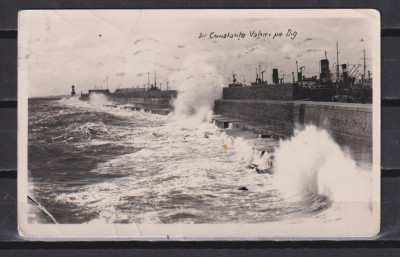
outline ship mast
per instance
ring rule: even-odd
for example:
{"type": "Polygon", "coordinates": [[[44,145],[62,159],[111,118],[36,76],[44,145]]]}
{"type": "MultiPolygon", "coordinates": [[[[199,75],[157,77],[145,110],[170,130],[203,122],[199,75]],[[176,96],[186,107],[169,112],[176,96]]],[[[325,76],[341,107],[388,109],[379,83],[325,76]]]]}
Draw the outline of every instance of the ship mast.
{"type": "Polygon", "coordinates": [[[337,81],[339,81],[340,80],[339,75],[339,64],[338,53],[339,55],[338,46],[338,41],[336,42],[337,52],[337,66],[336,64],[337,68],[336,66],[337,70],[337,81]]]}
{"type": "Polygon", "coordinates": [[[256,81],[258,84],[258,79],[259,77],[257,67],[256,69],[256,81]]]}
{"type": "Polygon", "coordinates": [[[363,72],[362,83],[364,86],[365,77],[366,73],[365,75],[366,69],[366,57],[365,48],[363,51],[363,72]]]}
{"type": "Polygon", "coordinates": [[[156,72],[154,69],[154,87],[157,88],[156,79],[156,72]]]}
{"type": "Polygon", "coordinates": [[[280,83],[284,83],[286,73],[285,75],[284,70],[282,70],[282,77],[281,81],[283,81],[280,83]]]}
{"type": "Polygon", "coordinates": [[[150,86],[149,82],[150,84],[149,79],[149,71],[148,74],[148,79],[147,88],[148,90],[150,86]]]}

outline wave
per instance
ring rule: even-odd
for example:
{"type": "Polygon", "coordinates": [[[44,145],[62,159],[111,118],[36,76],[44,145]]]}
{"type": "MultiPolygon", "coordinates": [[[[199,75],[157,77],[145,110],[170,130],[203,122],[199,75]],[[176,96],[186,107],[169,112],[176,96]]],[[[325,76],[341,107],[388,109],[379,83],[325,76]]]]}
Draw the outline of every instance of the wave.
{"type": "MultiPolygon", "coordinates": [[[[164,200],[170,199],[170,195],[176,187],[181,187],[183,191],[191,189],[187,194],[195,194],[199,197],[214,190],[210,185],[220,189],[219,194],[225,194],[230,197],[240,185],[248,187],[252,193],[260,194],[273,190],[290,206],[301,206],[301,208],[293,208],[293,213],[307,210],[309,215],[319,215],[324,212],[324,218],[329,220],[344,219],[358,220],[360,211],[364,216],[370,217],[372,212],[372,171],[358,165],[332,138],[327,131],[311,125],[296,130],[291,138],[277,142],[270,139],[264,141],[275,145],[272,150],[265,151],[255,148],[251,141],[239,136],[234,137],[220,131],[209,122],[212,116],[213,102],[222,96],[222,80],[213,66],[208,64],[204,56],[193,56],[187,59],[181,72],[174,75],[178,82],[178,96],[174,102],[174,112],[167,117],[161,125],[146,127],[140,135],[125,139],[124,142],[143,148],[137,152],[121,155],[92,171],[94,173],[113,173],[120,169],[125,169],[127,174],[133,174],[129,183],[118,181],[126,186],[125,195],[133,191],[145,198],[151,193],[164,200]],[[255,170],[246,168],[253,165],[262,170],[270,170],[272,174],[257,174],[255,170]],[[150,171],[155,174],[146,178],[143,171],[150,171]],[[153,184],[156,177],[161,184],[153,184]],[[264,181],[261,185],[257,184],[260,180],[264,181]],[[191,77],[187,74],[198,74],[191,77]]],[[[90,102],[80,101],[76,98],[62,99],[63,103],[76,107],[94,108],[124,116],[137,116],[147,121],[165,119],[158,115],[128,111],[117,108],[106,108],[108,101],[105,95],[90,95],[90,102]]],[[[108,181],[107,187],[112,186],[117,203],[122,189],[108,181]]],[[[100,130],[93,123],[82,127],[86,134],[93,134],[93,130],[100,130]]],[[[292,210],[278,209],[282,214],[289,215],[292,210]]],[[[98,185],[90,186],[93,192],[99,191],[98,185]]],[[[78,193],[86,197],[89,192],[83,191],[78,193]]],[[[102,209],[102,205],[95,203],[96,208],[102,209]]],[[[100,146],[105,141],[96,141],[100,146]]],[[[116,214],[110,213],[106,216],[111,217],[116,214]]],[[[259,206],[269,211],[267,207],[259,206]]],[[[138,210],[137,215],[142,215],[138,210]]]]}
{"type": "Polygon", "coordinates": [[[300,204],[312,214],[317,215],[323,211],[325,220],[341,220],[345,222],[359,223],[361,219],[373,221],[372,194],[372,171],[361,164],[359,164],[351,158],[350,154],[345,151],[335,142],[327,131],[312,125],[309,125],[295,131],[291,138],[279,141],[278,146],[273,147],[273,151],[264,151],[254,148],[250,141],[240,137],[232,137],[223,132],[220,136],[224,142],[224,146],[233,150],[238,161],[244,162],[248,166],[256,166],[258,170],[270,170],[272,175],[263,175],[271,177],[273,186],[285,200],[284,201],[293,204],[300,204]]]}
{"type": "Polygon", "coordinates": [[[223,77],[218,74],[216,67],[209,62],[206,55],[191,55],[185,59],[182,67],[179,72],[175,73],[170,77],[170,81],[176,81],[176,85],[178,93],[177,98],[173,101],[174,111],[172,116],[175,120],[184,119],[188,120],[188,122],[199,124],[203,122],[210,122],[212,117],[212,113],[215,100],[222,97],[222,88],[224,84],[223,77]]]}
{"type": "Polygon", "coordinates": [[[297,129],[291,139],[281,141],[275,153],[274,172],[275,181],[279,188],[287,197],[295,199],[301,199],[310,195],[317,195],[329,197],[333,201],[371,201],[371,172],[358,166],[356,162],[337,145],[326,130],[320,129],[313,125],[309,125],[302,129],[297,129]]]}

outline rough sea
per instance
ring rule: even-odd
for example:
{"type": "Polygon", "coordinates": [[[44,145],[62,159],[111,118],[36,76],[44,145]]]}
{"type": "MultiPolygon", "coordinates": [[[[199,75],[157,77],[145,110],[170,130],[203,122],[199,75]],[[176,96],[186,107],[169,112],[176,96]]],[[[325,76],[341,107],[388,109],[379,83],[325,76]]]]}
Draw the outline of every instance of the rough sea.
{"type": "MultiPolygon", "coordinates": [[[[51,214],[57,223],[68,224],[97,222],[112,223],[192,223],[196,224],[211,223],[260,223],[282,221],[293,223],[312,221],[329,222],[346,218],[338,203],[347,202],[365,206],[363,210],[371,212],[370,206],[372,190],[370,170],[361,167],[332,140],[327,132],[311,126],[296,132],[293,138],[282,140],[259,138],[255,135],[230,129],[219,129],[210,122],[171,114],[166,116],[103,106],[108,102],[100,97],[89,102],[80,101],[75,98],[52,101],[29,100],[29,135],[28,158],[29,179],[28,186],[30,196],[51,214]],[[257,170],[272,171],[260,174],[257,170]],[[263,152],[257,149],[268,149],[263,152]]],[[[31,209],[29,223],[51,223],[52,221],[43,214],[31,209]]]]}

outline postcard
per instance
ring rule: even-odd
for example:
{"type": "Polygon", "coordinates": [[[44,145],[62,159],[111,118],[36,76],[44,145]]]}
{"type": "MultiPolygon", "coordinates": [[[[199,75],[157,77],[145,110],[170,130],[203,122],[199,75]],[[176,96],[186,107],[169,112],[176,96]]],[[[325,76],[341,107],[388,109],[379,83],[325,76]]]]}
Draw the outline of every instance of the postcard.
{"type": "Polygon", "coordinates": [[[380,14],[374,10],[351,9],[331,10],[34,10],[20,11],[18,19],[18,223],[20,235],[28,239],[61,240],[215,240],[327,239],[368,238],[376,236],[380,229],[380,14]]]}

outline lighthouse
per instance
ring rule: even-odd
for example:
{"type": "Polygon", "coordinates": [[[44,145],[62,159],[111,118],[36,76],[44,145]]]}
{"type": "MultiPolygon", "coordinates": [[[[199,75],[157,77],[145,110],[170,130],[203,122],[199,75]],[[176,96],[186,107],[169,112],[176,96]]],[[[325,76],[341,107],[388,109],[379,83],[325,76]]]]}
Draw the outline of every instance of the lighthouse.
{"type": "Polygon", "coordinates": [[[72,85],[71,97],[75,96],[75,87],[76,86],[72,85]]]}

